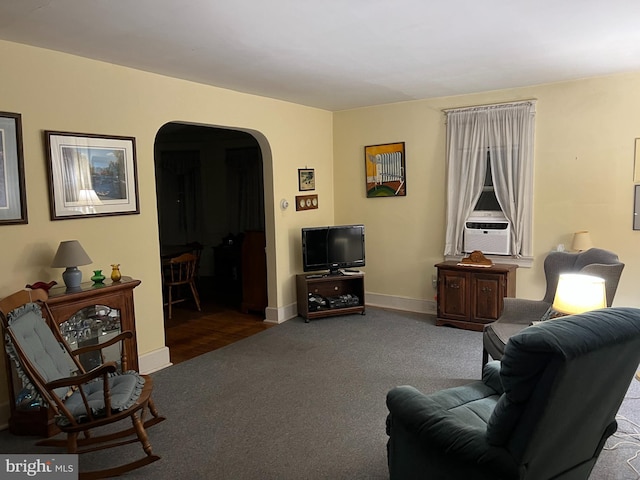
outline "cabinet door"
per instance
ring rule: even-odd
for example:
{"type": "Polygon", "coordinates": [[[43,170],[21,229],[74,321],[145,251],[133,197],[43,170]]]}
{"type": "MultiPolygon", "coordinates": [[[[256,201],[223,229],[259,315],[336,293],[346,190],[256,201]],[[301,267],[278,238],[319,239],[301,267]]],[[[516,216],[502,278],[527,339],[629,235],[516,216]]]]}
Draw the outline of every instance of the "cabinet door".
{"type": "Polygon", "coordinates": [[[469,316],[468,301],[468,273],[455,271],[439,270],[438,311],[438,316],[453,319],[467,320],[469,316]]]}
{"type": "MultiPolygon", "coordinates": [[[[67,320],[59,324],[60,332],[72,351],[86,346],[104,343],[121,333],[121,313],[119,309],[99,304],[95,304],[79,310],[67,320]]],[[[120,342],[102,349],[103,359],[99,350],[79,355],[78,359],[87,372],[105,362],[111,361],[115,362],[118,370],[122,372],[122,344],[120,342]]]]}
{"type": "Polygon", "coordinates": [[[472,306],[472,320],[481,321],[484,323],[496,320],[502,311],[503,299],[505,290],[504,285],[504,275],[498,274],[480,274],[478,273],[472,276],[472,306]]]}

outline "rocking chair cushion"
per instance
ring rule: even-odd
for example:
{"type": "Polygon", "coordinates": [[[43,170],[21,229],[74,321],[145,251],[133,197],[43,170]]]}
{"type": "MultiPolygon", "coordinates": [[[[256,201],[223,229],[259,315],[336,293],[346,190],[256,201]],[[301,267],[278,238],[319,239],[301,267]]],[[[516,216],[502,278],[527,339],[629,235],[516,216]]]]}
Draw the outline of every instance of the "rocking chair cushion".
{"type": "MultiPolygon", "coordinates": [[[[143,388],[145,382],[144,378],[134,371],[129,371],[122,374],[118,374],[109,378],[109,390],[111,394],[111,408],[113,412],[117,412],[125,410],[132,406],[138,399],[143,388]]],[[[97,379],[81,386],[87,398],[93,416],[102,416],[106,415],[105,408],[103,382],[101,379],[97,379]]],[[[88,418],[84,403],[81,395],[80,390],[76,390],[64,403],[74,417],[76,421],[80,422],[88,418]]],[[[62,426],[70,424],[69,419],[63,416],[57,418],[57,423],[62,426]]]]}
{"type": "MultiPolygon", "coordinates": [[[[12,311],[8,316],[10,328],[22,346],[25,354],[42,376],[46,382],[68,377],[72,375],[72,369],[63,348],[56,340],[42,316],[40,306],[34,303],[29,303],[12,311]]],[[[68,387],[62,387],[54,391],[60,398],[64,398],[68,391],[68,387]]]]}

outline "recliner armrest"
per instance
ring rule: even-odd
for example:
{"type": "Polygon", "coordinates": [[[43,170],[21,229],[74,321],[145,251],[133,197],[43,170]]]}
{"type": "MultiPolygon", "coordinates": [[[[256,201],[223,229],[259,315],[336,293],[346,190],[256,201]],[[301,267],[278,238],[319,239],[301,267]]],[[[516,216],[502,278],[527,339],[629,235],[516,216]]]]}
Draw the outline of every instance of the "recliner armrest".
{"type": "Polygon", "coordinates": [[[496,360],[487,363],[483,368],[483,372],[482,379],[483,383],[491,388],[496,391],[500,395],[504,393],[504,389],[501,381],[500,374],[501,362],[496,360]]]}
{"type": "Polygon", "coordinates": [[[534,300],[514,298],[508,297],[504,299],[504,307],[501,316],[497,321],[525,325],[529,325],[534,321],[540,321],[551,305],[552,304],[539,300],[534,300]]]}
{"type": "Polygon", "coordinates": [[[498,395],[492,388],[480,381],[461,387],[455,387],[426,395],[412,386],[398,386],[387,393],[387,406],[390,413],[387,425],[389,437],[394,438],[394,425],[399,422],[405,431],[416,438],[426,449],[434,449],[441,454],[453,455],[460,462],[467,462],[480,468],[489,467],[499,472],[509,472],[505,476],[512,477],[515,471],[515,465],[512,456],[504,449],[491,446],[486,442],[486,425],[478,414],[483,411],[492,411],[491,405],[498,401],[498,395]],[[478,404],[478,408],[465,409],[465,404],[478,404]]]}

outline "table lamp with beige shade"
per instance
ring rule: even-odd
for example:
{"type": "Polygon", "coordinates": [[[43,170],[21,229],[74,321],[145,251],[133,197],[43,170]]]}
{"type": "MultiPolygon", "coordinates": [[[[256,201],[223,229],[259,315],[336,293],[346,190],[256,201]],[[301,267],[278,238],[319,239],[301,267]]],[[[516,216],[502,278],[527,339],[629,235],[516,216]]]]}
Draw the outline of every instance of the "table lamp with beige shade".
{"type": "Polygon", "coordinates": [[[605,280],[600,277],[589,275],[569,273],[559,275],[558,283],[553,303],[545,315],[542,320],[546,320],[563,316],[578,314],[597,309],[607,307],[606,296],[605,280]]]}
{"type": "Polygon", "coordinates": [[[579,252],[588,250],[593,247],[593,243],[591,239],[589,231],[584,230],[575,232],[573,238],[571,247],[573,251],[577,251],[579,252]]]}

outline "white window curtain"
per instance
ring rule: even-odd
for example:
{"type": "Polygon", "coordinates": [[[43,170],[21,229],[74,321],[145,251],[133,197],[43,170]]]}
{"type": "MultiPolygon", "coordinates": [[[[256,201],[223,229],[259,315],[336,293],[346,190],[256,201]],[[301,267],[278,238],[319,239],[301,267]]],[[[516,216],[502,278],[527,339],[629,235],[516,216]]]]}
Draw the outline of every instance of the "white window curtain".
{"type": "Polygon", "coordinates": [[[64,197],[65,207],[79,201],[79,195],[82,190],[93,190],[92,183],[91,172],[88,154],[77,148],[68,148],[61,146],[64,189],[64,197]]]}
{"type": "Polygon", "coordinates": [[[447,223],[444,255],[461,255],[463,251],[463,241],[464,223],[471,213],[481,194],[486,170],[486,155],[489,150],[494,190],[499,204],[512,227],[511,250],[516,257],[532,257],[533,154],[535,109],[535,101],[512,104],[495,105],[451,110],[446,111],[447,121],[447,223]]]}

